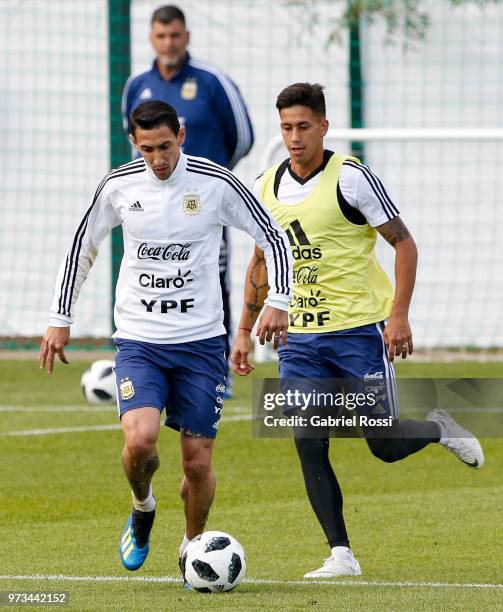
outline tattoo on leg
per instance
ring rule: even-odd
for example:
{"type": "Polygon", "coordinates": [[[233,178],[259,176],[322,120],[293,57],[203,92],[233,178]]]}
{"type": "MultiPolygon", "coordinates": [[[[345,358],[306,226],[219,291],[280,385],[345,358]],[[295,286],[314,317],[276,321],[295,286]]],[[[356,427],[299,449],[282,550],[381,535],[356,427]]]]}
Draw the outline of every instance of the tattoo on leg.
{"type": "Polygon", "coordinates": [[[150,457],[145,461],[144,468],[145,473],[151,476],[152,476],[159,467],[160,466],[160,462],[159,458],[157,454],[154,455],[150,457]]]}
{"type": "Polygon", "coordinates": [[[134,494],[136,498],[140,500],[144,499],[148,496],[150,484],[153,475],[159,467],[160,463],[157,453],[156,453],[141,463],[134,465],[127,466],[123,459],[124,468],[134,494]]]}

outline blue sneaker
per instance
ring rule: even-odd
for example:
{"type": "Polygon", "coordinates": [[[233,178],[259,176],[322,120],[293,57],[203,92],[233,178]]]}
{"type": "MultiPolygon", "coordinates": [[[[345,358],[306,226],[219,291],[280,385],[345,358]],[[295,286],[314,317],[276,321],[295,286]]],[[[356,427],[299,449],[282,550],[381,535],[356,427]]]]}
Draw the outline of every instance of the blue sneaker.
{"type": "Polygon", "coordinates": [[[155,515],[155,510],[150,512],[142,512],[134,509],[130,515],[123,531],[119,548],[122,562],[125,568],[132,571],[139,569],[143,564],[149,552],[149,539],[155,515]]]}

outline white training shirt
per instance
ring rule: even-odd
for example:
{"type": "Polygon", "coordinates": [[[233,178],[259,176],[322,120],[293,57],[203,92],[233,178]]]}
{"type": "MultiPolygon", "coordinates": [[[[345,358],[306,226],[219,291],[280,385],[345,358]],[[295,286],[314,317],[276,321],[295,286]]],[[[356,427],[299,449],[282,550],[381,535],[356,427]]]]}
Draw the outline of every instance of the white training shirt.
{"type": "MultiPolygon", "coordinates": [[[[366,165],[349,160],[345,160],[342,164],[339,177],[339,184],[340,190],[347,204],[357,209],[365,218],[370,226],[375,227],[383,224],[399,215],[399,211],[382,182],[366,165]]],[[[328,160],[330,152],[326,150],[323,164],[309,176],[303,179],[294,174],[289,163],[281,177],[278,187],[277,199],[284,204],[289,205],[297,204],[307,198],[313,191],[321,179],[322,172],[328,160]]],[[[261,189],[262,174],[256,179],[253,189],[254,194],[259,198],[261,189]]]]}
{"type": "Polygon", "coordinates": [[[81,221],[58,273],[50,320],[50,326],[67,326],[72,323],[73,309],[83,283],[96,257],[100,244],[114,226],[123,225],[124,253],[116,289],[115,321],[117,337],[162,344],[188,342],[224,334],[221,289],[219,279],[219,252],[223,226],[233,226],[247,232],[264,251],[270,287],[266,304],[287,311],[292,285],[292,257],[287,237],[260,201],[228,170],[206,159],[181,154],[176,167],[169,179],[160,181],[143,159],[135,160],[108,173],[99,185],[91,205],[81,221]]]}

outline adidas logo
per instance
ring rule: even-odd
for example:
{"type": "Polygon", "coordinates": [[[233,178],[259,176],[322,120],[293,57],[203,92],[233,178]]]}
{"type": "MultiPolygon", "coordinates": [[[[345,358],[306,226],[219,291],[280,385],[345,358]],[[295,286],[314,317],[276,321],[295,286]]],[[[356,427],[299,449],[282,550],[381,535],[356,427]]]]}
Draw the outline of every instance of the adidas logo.
{"type": "Polygon", "coordinates": [[[292,249],[292,253],[294,260],[299,260],[312,259],[314,260],[322,258],[322,252],[320,247],[313,247],[310,242],[299,221],[300,220],[295,220],[290,223],[290,227],[286,231],[292,249]]]}
{"type": "Polygon", "coordinates": [[[152,91],[147,87],[148,88],[144,89],[140,95],[140,99],[145,100],[143,99],[148,99],[152,98],[152,91]]]}
{"type": "Polygon", "coordinates": [[[135,201],[128,209],[128,211],[130,211],[143,212],[144,210],[141,205],[139,201],[135,201]]]}

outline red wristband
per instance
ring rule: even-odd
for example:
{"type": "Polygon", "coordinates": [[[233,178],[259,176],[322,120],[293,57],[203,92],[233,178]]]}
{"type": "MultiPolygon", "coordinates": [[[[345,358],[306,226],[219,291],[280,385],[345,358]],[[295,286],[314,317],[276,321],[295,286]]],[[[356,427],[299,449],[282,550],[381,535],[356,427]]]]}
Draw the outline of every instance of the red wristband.
{"type": "Polygon", "coordinates": [[[239,330],[243,330],[251,332],[252,331],[251,329],[246,327],[240,327],[242,326],[238,327],[239,330]]]}

